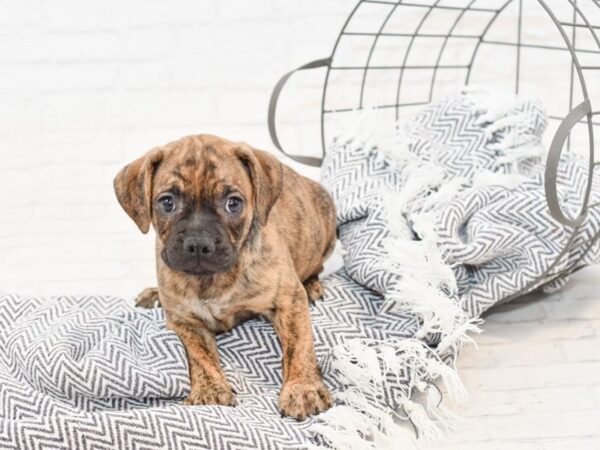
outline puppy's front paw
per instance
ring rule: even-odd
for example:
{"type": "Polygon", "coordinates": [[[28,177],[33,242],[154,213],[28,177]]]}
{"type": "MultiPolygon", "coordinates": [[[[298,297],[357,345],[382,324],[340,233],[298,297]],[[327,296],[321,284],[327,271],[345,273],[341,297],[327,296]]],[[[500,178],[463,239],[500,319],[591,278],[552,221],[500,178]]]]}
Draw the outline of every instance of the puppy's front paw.
{"type": "Polygon", "coordinates": [[[313,381],[297,380],[290,380],[284,384],[279,397],[279,408],[282,414],[292,417],[298,420],[303,420],[310,415],[317,414],[326,410],[332,406],[332,399],[331,395],[321,380],[313,381]]]}
{"type": "Polygon", "coordinates": [[[135,306],[150,309],[160,306],[159,293],[157,288],[146,288],[136,297],[135,302],[135,306]]]}
{"type": "Polygon", "coordinates": [[[183,404],[188,405],[212,405],[235,406],[235,397],[231,388],[229,385],[225,384],[219,385],[215,384],[211,386],[201,389],[196,389],[190,393],[186,400],[184,400],[183,404]]]}

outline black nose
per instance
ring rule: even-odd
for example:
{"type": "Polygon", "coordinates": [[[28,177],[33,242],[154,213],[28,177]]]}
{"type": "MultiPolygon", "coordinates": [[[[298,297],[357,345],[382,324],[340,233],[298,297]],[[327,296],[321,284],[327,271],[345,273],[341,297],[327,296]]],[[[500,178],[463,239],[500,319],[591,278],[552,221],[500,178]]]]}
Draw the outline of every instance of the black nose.
{"type": "Polygon", "coordinates": [[[203,257],[209,257],[214,253],[215,249],[215,244],[214,240],[210,238],[205,236],[199,237],[186,237],[183,242],[184,251],[191,255],[203,257]]]}

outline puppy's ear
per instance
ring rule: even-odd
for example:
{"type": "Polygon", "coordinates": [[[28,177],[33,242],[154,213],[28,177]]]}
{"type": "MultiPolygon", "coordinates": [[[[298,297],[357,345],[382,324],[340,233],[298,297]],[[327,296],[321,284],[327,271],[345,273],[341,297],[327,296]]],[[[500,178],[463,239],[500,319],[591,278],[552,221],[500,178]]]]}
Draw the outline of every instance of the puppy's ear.
{"type": "Polygon", "coordinates": [[[254,198],[255,210],[261,225],[266,225],[271,210],[276,201],[281,193],[283,180],[283,166],[279,160],[269,153],[242,145],[235,150],[236,154],[248,172],[252,181],[254,198]]]}
{"type": "Polygon", "coordinates": [[[126,212],[133,220],[143,233],[147,233],[150,227],[152,212],[152,180],[157,167],[164,157],[164,153],[162,149],[158,148],[150,151],[145,155],[124,167],[117,175],[114,180],[114,187],[117,198],[120,204],[126,212]]]}

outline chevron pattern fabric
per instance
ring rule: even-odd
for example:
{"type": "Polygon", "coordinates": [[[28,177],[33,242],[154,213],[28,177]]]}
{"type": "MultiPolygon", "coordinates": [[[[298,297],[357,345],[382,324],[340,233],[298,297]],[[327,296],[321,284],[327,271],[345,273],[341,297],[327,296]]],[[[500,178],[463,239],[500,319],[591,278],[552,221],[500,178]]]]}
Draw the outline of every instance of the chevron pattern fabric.
{"type": "MultiPolygon", "coordinates": [[[[345,268],[325,279],[325,298],[311,307],[316,352],[326,383],[335,395],[337,407],[304,423],[280,417],[276,404],[281,382],[281,348],[272,327],[265,320],[253,319],[218,337],[218,345],[225,372],[237,394],[237,407],[180,405],[190,388],[185,350],[174,333],[165,328],[163,310],[139,310],[123,299],[103,296],[35,298],[0,292],[0,449],[299,449],[317,445],[341,448],[399,448],[398,429],[391,418],[409,419],[421,434],[435,434],[437,429],[426,420],[442,417],[432,405],[440,403],[430,385],[438,378],[460,393],[460,383],[449,365],[480,313],[532,282],[551,264],[568,238],[568,232],[551,219],[544,201],[541,136],[547,121],[541,105],[535,102],[496,100],[485,95],[459,94],[428,107],[411,121],[393,124],[381,135],[364,115],[350,135],[340,135],[329,150],[324,166],[324,183],[333,194],[338,210],[339,235],[345,251],[345,268]],[[427,410],[410,399],[417,391],[428,394],[427,410]]],[[[571,212],[583,193],[587,164],[571,156],[561,164],[558,193],[571,212]]],[[[587,243],[600,227],[600,217],[593,210],[576,236],[575,243],[587,243]]],[[[564,268],[582,256],[582,245],[576,245],[554,271],[564,268]]],[[[598,244],[578,264],[599,260],[598,244]]],[[[600,200],[596,190],[591,203],[600,200]]]]}
{"type": "MultiPolygon", "coordinates": [[[[165,327],[162,310],[140,310],[124,299],[103,296],[35,298],[0,292],[0,449],[304,449],[311,436],[309,429],[311,421],[300,422],[287,418],[282,419],[277,408],[277,399],[281,383],[281,352],[278,340],[270,324],[260,319],[251,320],[218,337],[221,361],[237,395],[237,407],[202,406],[190,407],[179,404],[188,394],[189,384],[185,351],[176,335],[165,327]]],[[[349,339],[363,336],[380,303],[378,296],[357,287],[354,282],[342,271],[328,278],[326,298],[312,307],[313,325],[318,358],[329,387],[335,392],[341,386],[329,369],[329,348],[349,339]]]]}
{"type": "MultiPolygon", "coordinates": [[[[456,283],[455,298],[471,317],[478,317],[493,305],[532,285],[549,269],[547,280],[569,269],[600,261],[600,245],[592,239],[600,232],[600,209],[592,208],[578,231],[562,225],[552,218],[546,202],[544,187],[545,149],[541,141],[548,119],[540,102],[499,97],[480,91],[460,93],[430,105],[410,120],[397,123],[377,123],[369,117],[369,112],[360,115],[351,133],[341,134],[329,149],[324,164],[324,182],[336,200],[340,237],[346,251],[345,265],[349,275],[359,283],[385,296],[394,290],[395,278],[403,278],[390,269],[389,238],[391,234],[400,235],[405,246],[426,240],[433,243],[445,266],[451,269],[456,283]],[[553,266],[563,249],[567,248],[573,232],[575,237],[569,252],[553,266]],[[587,243],[595,243],[584,257],[587,243]]],[[[568,216],[575,217],[581,208],[588,179],[588,160],[564,151],[558,173],[557,189],[562,207],[568,216]]],[[[596,171],[589,205],[600,201],[600,174],[596,171]]],[[[564,283],[564,277],[559,277],[552,285],[564,283]]],[[[384,303],[383,309],[394,308],[384,303]]],[[[403,271],[412,270],[404,264],[403,271]]]]}

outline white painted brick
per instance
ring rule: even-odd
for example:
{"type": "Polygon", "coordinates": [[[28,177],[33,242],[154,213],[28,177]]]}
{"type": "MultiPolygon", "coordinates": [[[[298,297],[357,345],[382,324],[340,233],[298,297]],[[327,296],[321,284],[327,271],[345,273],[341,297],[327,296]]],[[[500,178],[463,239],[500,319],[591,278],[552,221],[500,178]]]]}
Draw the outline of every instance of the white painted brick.
{"type": "Polygon", "coordinates": [[[469,345],[460,350],[459,367],[463,368],[484,367],[495,367],[498,363],[494,355],[493,347],[481,346],[476,347],[472,345],[469,345]]]}
{"type": "MultiPolygon", "coordinates": [[[[171,65],[170,70],[172,74],[172,83],[175,89],[191,89],[206,88],[214,84],[221,86],[223,81],[221,78],[216,76],[216,70],[215,65],[209,63],[203,59],[196,56],[182,55],[179,57],[175,58],[171,65]]],[[[235,83],[241,83],[238,74],[229,78],[233,78],[235,83]]]]}
{"type": "Polygon", "coordinates": [[[11,0],[0,0],[0,10],[3,14],[0,14],[0,25],[29,25],[33,23],[40,23],[42,20],[42,15],[41,0],[33,0],[25,2],[15,2],[11,0]]]}
{"type": "MultiPolygon", "coordinates": [[[[163,62],[129,62],[124,62],[119,65],[119,71],[116,81],[117,86],[125,88],[129,91],[144,90],[165,90],[169,88],[172,82],[172,71],[171,67],[163,62]]],[[[176,71],[189,69],[188,68],[175,68],[176,71]]]]}
{"type": "MultiPolygon", "coordinates": [[[[499,367],[528,366],[544,365],[554,363],[559,363],[565,360],[559,344],[555,342],[537,341],[529,342],[527,353],[522,351],[523,343],[519,342],[511,344],[499,344],[491,346],[482,346],[482,349],[486,349],[490,351],[499,367]]],[[[574,341],[578,343],[583,341],[574,341]]]]}
{"type": "Polygon", "coordinates": [[[589,436],[571,439],[572,438],[563,439],[545,440],[541,440],[539,444],[542,450],[563,450],[567,449],[586,450],[597,450],[600,442],[600,435],[595,436],[589,436]]]}
{"type": "Polygon", "coordinates": [[[129,269],[126,264],[113,261],[105,262],[95,260],[93,261],[80,261],[64,263],[51,262],[46,264],[40,263],[34,279],[32,279],[32,273],[26,274],[28,263],[20,266],[23,272],[22,279],[23,281],[27,280],[31,283],[42,282],[56,282],[74,280],[96,279],[99,273],[108,278],[124,277],[128,275],[129,269]]]}
{"type": "Polygon", "coordinates": [[[230,120],[242,124],[264,124],[266,120],[269,96],[266,92],[237,91],[229,90],[220,94],[217,99],[217,106],[218,116],[221,122],[226,122],[230,120]]]}
{"type": "Polygon", "coordinates": [[[247,53],[241,54],[232,54],[228,53],[206,56],[188,54],[182,55],[171,63],[171,67],[174,87],[188,89],[209,88],[216,92],[230,88],[238,90],[243,89],[259,90],[270,93],[277,79],[290,69],[289,65],[269,62],[278,56],[262,54],[247,53]]]}
{"type": "Polygon", "coordinates": [[[61,34],[51,34],[44,37],[46,52],[55,61],[61,62],[65,61],[69,62],[74,61],[116,60],[120,57],[122,50],[121,40],[116,32],[111,31],[107,32],[93,32],[61,34]]]}
{"type": "Polygon", "coordinates": [[[465,445],[478,446],[482,442],[489,441],[490,435],[485,428],[481,427],[476,429],[469,427],[467,420],[465,423],[458,425],[444,440],[444,444],[448,445],[452,445],[452,443],[461,443],[461,445],[465,445]]]}
{"type": "Polygon", "coordinates": [[[18,90],[25,91],[37,90],[52,91],[66,91],[109,88],[114,85],[117,68],[113,64],[91,63],[78,63],[76,64],[35,64],[23,66],[19,65],[5,65],[0,73],[0,92],[5,90],[10,91],[18,90]]]}
{"type": "Polygon", "coordinates": [[[600,407],[600,384],[597,384],[591,388],[593,397],[595,401],[597,406],[600,407]]]}
{"type": "Polygon", "coordinates": [[[95,29],[105,24],[102,3],[97,1],[87,2],[82,2],[75,0],[44,0],[43,5],[44,21],[44,25],[54,29],[69,30],[84,30],[95,29]]]}
{"type": "MultiPolygon", "coordinates": [[[[40,109],[39,102],[27,101],[16,101],[12,102],[4,101],[0,101],[0,135],[6,136],[8,134],[12,135],[22,133],[31,133],[32,130],[40,130],[42,122],[42,115],[40,109]]],[[[6,149],[7,142],[3,140],[3,145],[6,149]]]]}
{"type": "Polygon", "coordinates": [[[214,0],[205,0],[201,1],[193,0],[107,0],[99,3],[104,4],[104,15],[123,26],[136,26],[140,25],[151,26],[168,24],[173,25],[196,23],[209,23],[217,18],[218,12],[218,2],[214,0]]]}
{"type": "Polygon", "coordinates": [[[123,165],[140,156],[154,147],[166,144],[188,134],[192,134],[199,131],[190,129],[168,128],[152,129],[152,130],[144,128],[139,130],[133,129],[125,131],[122,138],[123,145],[119,164],[123,165]]]}
{"type": "Polygon", "coordinates": [[[108,118],[108,125],[117,129],[158,127],[181,126],[192,125],[200,128],[203,124],[216,122],[212,93],[200,91],[188,92],[162,92],[158,93],[151,92],[131,92],[126,94],[113,96],[107,100],[107,110],[110,114],[108,118]]]}
{"type": "Polygon", "coordinates": [[[600,368],[600,362],[584,362],[578,363],[549,364],[539,368],[535,366],[527,367],[504,367],[473,369],[464,369],[460,371],[465,383],[477,389],[492,389],[503,390],[537,388],[559,386],[578,386],[596,382],[600,368]]]}
{"type": "Polygon", "coordinates": [[[22,63],[33,62],[49,62],[54,61],[63,62],[118,59],[121,51],[121,45],[117,32],[87,32],[65,33],[48,33],[38,28],[31,31],[5,37],[0,42],[0,62],[16,62],[22,63]]]}
{"type": "Polygon", "coordinates": [[[245,20],[263,17],[273,17],[274,0],[254,0],[251,2],[241,2],[237,0],[220,0],[218,3],[219,14],[224,17],[235,20],[245,20]]]}
{"type": "Polygon", "coordinates": [[[135,29],[127,33],[124,37],[124,44],[123,59],[130,61],[145,60],[153,60],[167,57],[174,49],[176,41],[176,35],[174,30],[169,27],[153,27],[147,28],[135,29]]]}
{"type": "Polygon", "coordinates": [[[329,49],[325,48],[321,45],[320,52],[328,52],[332,47],[343,25],[345,18],[339,15],[328,15],[325,14],[312,17],[303,17],[297,16],[291,18],[291,24],[293,35],[301,37],[293,40],[297,43],[301,44],[309,42],[318,43],[327,42],[331,42],[331,48],[329,49]],[[310,33],[306,33],[306,30],[310,30],[310,33]]]}
{"type": "Polygon", "coordinates": [[[598,336],[600,336],[600,321],[596,320],[597,321],[591,321],[591,324],[594,329],[595,329],[597,337],[598,336]]]}
{"type": "Polygon", "coordinates": [[[591,361],[600,361],[600,337],[593,338],[568,342],[561,342],[560,345],[568,361],[578,362],[591,361]]]}
{"type": "Polygon", "coordinates": [[[97,95],[91,94],[87,95],[81,94],[70,95],[60,94],[48,99],[42,107],[44,126],[49,132],[62,131],[79,131],[83,130],[90,131],[95,130],[102,126],[105,114],[103,101],[97,95]]]}
{"type": "Polygon", "coordinates": [[[511,324],[510,328],[510,332],[506,332],[507,328],[506,324],[500,323],[488,322],[484,323],[483,328],[484,332],[478,337],[477,341],[482,344],[511,343],[523,341],[571,340],[594,336],[596,333],[592,324],[588,321],[572,321],[550,322],[538,322],[534,323],[522,322],[511,324]]]}
{"type": "Polygon", "coordinates": [[[266,61],[270,57],[284,54],[290,35],[289,27],[279,21],[261,19],[242,22],[228,21],[219,21],[206,26],[202,25],[191,27],[183,27],[178,30],[178,52],[203,56],[206,63],[211,64],[227,61],[231,69],[237,67],[245,74],[245,67],[240,64],[236,58],[237,56],[252,55],[259,60],[266,61]]]}
{"type": "Polygon", "coordinates": [[[581,320],[600,319],[600,302],[595,298],[588,298],[582,298],[571,300],[567,300],[560,302],[549,302],[542,305],[549,319],[554,320],[577,319],[581,320]]]}
{"type": "Polygon", "coordinates": [[[32,90],[37,91],[39,87],[38,77],[48,65],[24,65],[4,64],[2,69],[0,72],[0,94],[13,94],[17,91],[31,92],[32,90]]]}
{"type": "Polygon", "coordinates": [[[346,0],[329,0],[325,2],[318,0],[306,0],[302,2],[291,2],[287,0],[275,0],[275,8],[283,14],[292,17],[317,16],[325,14],[335,14],[345,18],[351,11],[355,4],[346,0]]]}
{"type": "Polygon", "coordinates": [[[487,442],[479,441],[465,445],[464,441],[454,444],[449,444],[445,442],[442,444],[435,446],[426,445],[418,447],[424,450],[432,450],[436,449],[445,450],[463,450],[467,449],[488,450],[541,450],[541,447],[537,443],[511,440],[488,440],[487,442]]]}
{"type": "MultiPolygon", "coordinates": [[[[2,163],[0,166],[0,173],[4,174],[8,172],[12,172],[22,170],[27,170],[33,166],[44,164],[49,164],[54,158],[50,160],[44,157],[42,153],[42,140],[40,134],[32,133],[30,129],[13,136],[3,136],[0,148],[0,156],[2,163]]],[[[0,187],[4,178],[0,177],[0,187]]]]}
{"type": "Polygon", "coordinates": [[[40,32],[36,30],[35,32],[24,33],[6,36],[0,41],[0,61],[5,63],[8,62],[36,62],[49,60],[45,54],[40,32]]]}
{"type": "Polygon", "coordinates": [[[481,420],[486,426],[492,438],[497,439],[505,439],[508,437],[512,439],[522,439],[562,437],[577,437],[585,435],[600,435],[600,411],[556,414],[552,411],[545,414],[510,416],[506,416],[499,419],[493,419],[485,418],[481,420]]]}
{"type": "Polygon", "coordinates": [[[298,124],[319,124],[321,107],[322,92],[322,88],[316,87],[303,87],[299,86],[296,79],[286,87],[286,91],[282,93],[278,107],[279,122],[283,124],[289,123],[298,124]]]}
{"type": "MultiPolygon", "coordinates": [[[[273,145],[268,134],[268,132],[263,125],[259,124],[242,125],[226,123],[220,123],[215,125],[208,125],[201,131],[204,133],[225,136],[234,141],[242,141],[257,148],[268,151],[273,150],[273,145]]],[[[273,152],[279,156],[280,152],[273,152]]]]}
{"type": "Polygon", "coordinates": [[[519,397],[514,391],[501,391],[477,390],[473,389],[469,394],[468,401],[463,405],[457,408],[461,416],[479,418],[483,416],[499,416],[511,414],[521,414],[521,408],[518,403],[519,397]]]}
{"type": "MultiPolygon", "coordinates": [[[[76,212],[76,216],[75,220],[84,219],[100,219],[104,217],[106,213],[106,207],[104,203],[95,204],[90,202],[84,202],[72,204],[56,202],[58,203],[50,204],[36,205],[27,212],[36,220],[58,220],[68,218],[72,219],[75,210],[76,212]]],[[[18,259],[20,256],[16,254],[13,256],[18,259]]]]}
{"type": "MultiPolygon", "coordinates": [[[[8,192],[8,187],[14,192],[19,192],[19,187],[28,185],[33,180],[39,180],[39,189],[35,192],[15,196],[7,195],[0,197],[0,205],[5,207],[11,204],[34,204],[38,203],[45,204],[91,202],[103,202],[112,201],[112,179],[114,175],[103,174],[99,176],[95,171],[78,169],[68,170],[55,169],[51,171],[35,171],[31,176],[13,177],[8,181],[2,182],[0,186],[8,192]]],[[[15,228],[9,230],[7,226],[3,226],[0,230],[0,235],[6,235],[10,233],[27,233],[28,228],[35,225],[35,230],[30,231],[42,234],[50,230],[37,224],[24,223],[23,230],[19,232],[18,224],[15,224],[15,228]]],[[[91,229],[95,230],[99,227],[92,223],[91,229]]],[[[77,230],[77,221],[72,224],[77,230]]],[[[27,217],[23,217],[25,223],[26,222],[27,217]]]]}
{"type": "Polygon", "coordinates": [[[48,132],[44,133],[43,138],[43,146],[39,153],[45,160],[54,160],[56,157],[56,149],[60,148],[61,160],[73,164],[82,164],[85,169],[89,170],[91,164],[102,164],[118,162],[121,160],[122,150],[122,138],[119,134],[107,131],[102,131],[97,128],[84,130],[48,132]]]}
{"type": "Polygon", "coordinates": [[[589,394],[587,387],[569,387],[556,387],[541,389],[514,390],[510,393],[516,397],[519,408],[526,414],[542,414],[551,411],[572,412],[592,410],[596,409],[596,405],[594,400],[589,394]]]}

